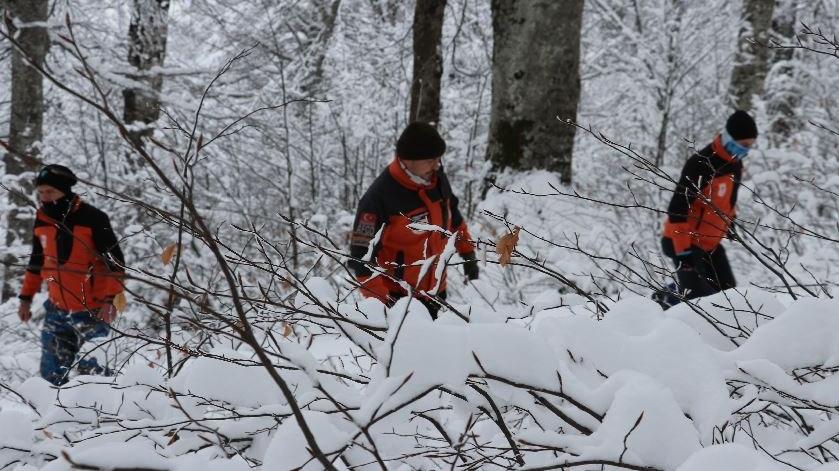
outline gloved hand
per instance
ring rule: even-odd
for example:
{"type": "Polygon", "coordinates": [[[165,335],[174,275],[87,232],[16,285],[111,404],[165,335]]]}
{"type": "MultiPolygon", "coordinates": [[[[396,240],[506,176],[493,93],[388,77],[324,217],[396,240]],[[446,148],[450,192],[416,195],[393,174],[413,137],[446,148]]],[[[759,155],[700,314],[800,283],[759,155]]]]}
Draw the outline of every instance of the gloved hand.
{"type": "Polygon", "coordinates": [[[468,280],[473,281],[478,279],[480,270],[476,257],[475,252],[469,252],[460,256],[464,259],[463,269],[466,276],[468,280]]]}
{"type": "Polygon", "coordinates": [[[27,300],[21,299],[19,304],[18,315],[21,321],[25,323],[31,319],[31,304],[32,304],[31,300],[27,300]]]}

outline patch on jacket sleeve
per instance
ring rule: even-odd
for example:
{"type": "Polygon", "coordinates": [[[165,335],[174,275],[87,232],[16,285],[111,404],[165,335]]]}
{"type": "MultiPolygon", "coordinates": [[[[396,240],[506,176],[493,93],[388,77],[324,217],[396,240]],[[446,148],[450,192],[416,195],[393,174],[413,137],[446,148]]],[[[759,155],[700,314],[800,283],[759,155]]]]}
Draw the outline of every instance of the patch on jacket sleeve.
{"type": "Polygon", "coordinates": [[[360,237],[373,238],[375,234],[375,230],[377,221],[377,214],[373,212],[364,212],[359,217],[358,223],[354,232],[354,237],[360,237]]]}

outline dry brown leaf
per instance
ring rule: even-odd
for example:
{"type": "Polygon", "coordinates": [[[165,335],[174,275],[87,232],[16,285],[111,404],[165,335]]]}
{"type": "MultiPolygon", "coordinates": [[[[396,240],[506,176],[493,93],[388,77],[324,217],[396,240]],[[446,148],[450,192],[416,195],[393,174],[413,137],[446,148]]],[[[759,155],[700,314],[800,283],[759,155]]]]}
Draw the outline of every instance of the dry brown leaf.
{"type": "Polygon", "coordinates": [[[499,239],[496,244],[496,251],[500,257],[499,260],[500,265],[503,267],[510,263],[514,251],[519,239],[519,232],[520,228],[516,226],[511,233],[506,234],[499,239]]]}
{"type": "Polygon", "coordinates": [[[112,302],[118,312],[123,312],[127,305],[127,300],[125,294],[121,292],[115,296],[112,302]]]}
{"type": "Polygon", "coordinates": [[[171,262],[177,248],[177,243],[172,243],[164,249],[161,255],[161,259],[164,265],[168,265],[171,262]]]}
{"type": "Polygon", "coordinates": [[[287,322],[283,322],[283,331],[282,333],[283,337],[287,337],[293,332],[291,326],[287,322]]]}

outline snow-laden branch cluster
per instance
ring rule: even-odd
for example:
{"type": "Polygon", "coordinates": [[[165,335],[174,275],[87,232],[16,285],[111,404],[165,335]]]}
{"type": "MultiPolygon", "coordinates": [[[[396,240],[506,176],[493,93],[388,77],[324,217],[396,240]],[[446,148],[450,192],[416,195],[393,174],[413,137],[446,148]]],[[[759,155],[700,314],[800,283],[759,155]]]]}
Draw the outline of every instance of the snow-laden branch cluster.
{"type": "MultiPolygon", "coordinates": [[[[404,299],[388,309],[376,301],[345,301],[325,280],[312,278],[294,301],[293,329],[284,337],[276,332],[258,331],[259,344],[290,388],[320,449],[335,469],[594,469],[694,470],[711,463],[729,463],[713,469],[816,469],[839,454],[835,369],[839,366],[839,301],[810,299],[791,302],[757,290],[724,292],[700,302],[714,320],[700,317],[686,304],[664,313],[650,300],[635,297],[611,304],[602,322],[594,319],[588,306],[546,307],[529,312],[509,305],[503,314],[472,308],[467,321],[449,313],[433,323],[421,303],[404,299]],[[751,333],[738,347],[719,331],[743,328],[751,333]]],[[[238,341],[232,333],[217,333],[211,347],[178,354],[191,357],[172,379],[166,380],[155,367],[135,361],[114,379],[79,376],[60,390],[35,377],[13,387],[15,404],[0,411],[0,467],[27,469],[251,469],[322,469],[287,402],[252,347],[238,341]]]]}

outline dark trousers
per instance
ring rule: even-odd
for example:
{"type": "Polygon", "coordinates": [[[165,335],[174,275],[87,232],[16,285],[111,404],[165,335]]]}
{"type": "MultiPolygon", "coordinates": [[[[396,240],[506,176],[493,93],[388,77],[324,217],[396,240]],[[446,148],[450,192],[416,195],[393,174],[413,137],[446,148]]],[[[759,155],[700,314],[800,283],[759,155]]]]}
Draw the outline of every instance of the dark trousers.
{"type": "Polygon", "coordinates": [[[433,320],[436,320],[438,316],[438,313],[442,306],[441,302],[445,300],[448,294],[444,291],[435,296],[436,299],[432,298],[419,298],[420,301],[425,305],[429,312],[433,320]]]}
{"type": "Polygon", "coordinates": [[[677,258],[672,256],[677,268],[678,289],[685,299],[691,299],[710,295],[736,286],[736,281],[730,266],[727,256],[723,247],[719,245],[713,252],[706,252],[696,247],[692,247],[692,252],[690,256],[677,258]]]}
{"type": "MultiPolygon", "coordinates": [[[[91,313],[86,311],[71,313],[58,309],[53,303],[47,301],[43,304],[46,309],[46,315],[41,336],[42,353],[40,365],[40,373],[42,377],[54,385],[59,386],[67,382],[69,370],[77,360],[77,356],[84,342],[95,338],[106,337],[109,333],[109,328],[107,324],[95,318],[91,313]]],[[[99,365],[96,358],[91,358],[78,359],[78,369],[81,374],[103,374],[107,371],[99,365]]]]}

